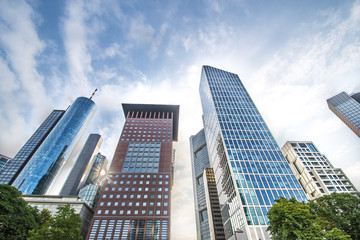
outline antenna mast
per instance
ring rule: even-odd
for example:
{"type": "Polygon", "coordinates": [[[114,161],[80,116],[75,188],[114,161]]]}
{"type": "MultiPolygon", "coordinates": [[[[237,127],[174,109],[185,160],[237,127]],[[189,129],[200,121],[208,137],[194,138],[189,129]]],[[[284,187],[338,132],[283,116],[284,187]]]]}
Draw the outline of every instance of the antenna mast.
{"type": "Polygon", "coordinates": [[[95,90],[92,94],[90,98],[90,100],[91,100],[97,91],[97,89],[95,89],[95,90]]]}

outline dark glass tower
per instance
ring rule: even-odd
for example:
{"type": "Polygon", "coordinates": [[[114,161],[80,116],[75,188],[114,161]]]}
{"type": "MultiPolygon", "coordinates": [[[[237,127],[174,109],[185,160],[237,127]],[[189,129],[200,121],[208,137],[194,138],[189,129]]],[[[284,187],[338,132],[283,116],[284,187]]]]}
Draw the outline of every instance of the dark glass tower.
{"type": "Polygon", "coordinates": [[[209,159],[206,142],[204,128],[200,132],[190,137],[191,159],[194,196],[195,210],[197,233],[197,240],[219,239],[225,239],[223,226],[218,196],[214,179],[213,171],[210,167],[209,159]]]}
{"type": "Polygon", "coordinates": [[[7,184],[11,185],[16,178],[32,157],[37,150],[48,136],[49,134],[56,125],[60,119],[61,119],[65,112],[64,110],[54,110],[44,121],[40,126],[25,144],[15,156],[12,161],[7,164],[3,169],[3,170],[0,174],[0,184],[7,184]]]}
{"type": "Polygon", "coordinates": [[[87,239],[170,239],[170,225],[171,191],[174,159],[172,142],[177,141],[178,131],[179,106],[168,105],[122,104],[126,120],[125,124],[116,149],[109,171],[108,179],[104,185],[96,208],[90,230],[87,239]]]}
{"type": "Polygon", "coordinates": [[[84,131],[88,123],[92,117],[96,109],[95,103],[90,99],[83,97],[78,97],[68,109],[53,129],[34,154],[13,183],[12,185],[24,194],[45,194],[56,175],[63,164],[67,159],[84,131]]]}
{"type": "Polygon", "coordinates": [[[358,93],[352,94],[350,97],[346,92],[342,92],[327,100],[328,105],[331,111],[332,111],[359,137],[360,137],[360,92],[358,93]]]}
{"type": "Polygon", "coordinates": [[[275,140],[241,81],[236,74],[228,72],[208,66],[203,66],[200,84],[200,94],[203,111],[204,127],[211,168],[213,168],[218,191],[226,239],[271,239],[266,230],[268,226],[267,213],[278,197],[295,198],[299,201],[308,201],[300,185],[281,152],[275,140]]]}
{"type": "Polygon", "coordinates": [[[80,183],[82,179],[84,182],[90,172],[90,169],[97,153],[98,153],[103,140],[99,134],[90,134],[81,151],[76,161],[61,190],[60,195],[65,196],[76,196],[80,189],[80,183]]]}

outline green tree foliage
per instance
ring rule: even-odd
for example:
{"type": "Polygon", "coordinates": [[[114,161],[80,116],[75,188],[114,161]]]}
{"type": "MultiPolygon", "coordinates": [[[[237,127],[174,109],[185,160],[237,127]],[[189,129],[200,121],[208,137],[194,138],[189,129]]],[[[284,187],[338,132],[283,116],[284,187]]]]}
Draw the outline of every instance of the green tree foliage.
{"type": "Polygon", "coordinates": [[[15,188],[8,185],[0,185],[0,239],[26,239],[28,235],[29,230],[38,228],[40,219],[39,214],[37,209],[30,206],[27,203],[21,196],[21,192],[20,192],[15,188]]]}
{"type": "Polygon", "coordinates": [[[45,239],[58,240],[64,240],[62,239],[71,240],[80,240],[83,238],[80,234],[81,219],[79,215],[75,213],[74,209],[71,208],[70,205],[64,205],[57,208],[58,210],[55,216],[48,219],[43,226],[36,230],[30,231],[30,235],[29,240],[41,240],[45,239]]]}
{"type": "Polygon", "coordinates": [[[286,198],[279,198],[268,213],[270,225],[268,229],[272,235],[274,240],[278,240],[311,239],[315,240],[319,239],[336,239],[340,240],[351,239],[350,237],[327,221],[322,219],[311,212],[309,204],[301,203],[294,199],[287,200],[286,198]]]}
{"type": "Polygon", "coordinates": [[[346,193],[334,193],[330,195],[326,195],[315,200],[309,203],[312,213],[322,218],[327,221],[332,223],[337,228],[345,232],[350,235],[354,239],[360,239],[360,199],[350,194],[346,193]]]}

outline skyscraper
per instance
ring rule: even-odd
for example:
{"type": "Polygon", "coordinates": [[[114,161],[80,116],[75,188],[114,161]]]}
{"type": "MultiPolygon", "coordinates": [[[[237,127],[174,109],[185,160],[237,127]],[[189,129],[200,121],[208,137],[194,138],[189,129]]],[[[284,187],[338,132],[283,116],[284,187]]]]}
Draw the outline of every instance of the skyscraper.
{"type": "Polygon", "coordinates": [[[203,129],[195,135],[190,137],[191,159],[193,184],[194,196],[195,210],[197,233],[197,239],[201,240],[214,239],[220,240],[221,239],[225,239],[223,225],[218,196],[214,179],[213,171],[210,167],[210,165],[206,142],[204,129],[203,129]]]}
{"type": "Polygon", "coordinates": [[[331,111],[332,111],[359,137],[360,137],[360,92],[353,94],[350,96],[346,93],[345,92],[341,92],[327,100],[328,105],[331,111]]]}
{"type": "Polygon", "coordinates": [[[87,174],[87,178],[82,180],[79,185],[79,191],[78,196],[83,200],[87,202],[94,208],[95,208],[100,192],[102,184],[105,179],[107,172],[106,166],[108,161],[106,157],[99,153],[95,156],[94,155],[94,160],[91,167],[88,176],[87,174]]]}
{"type": "Polygon", "coordinates": [[[98,153],[103,140],[99,134],[90,134],[81,151],[77,159],[60,192],[60,195],[65,196],[77,196],[80,189],[80,182],[82,179],[84,182],[90,172],[91,167],[97,153],[98,153]]]}
{"type": "Polygon", "coordinates": [[[2,170],[12,159],[4,155],[0,154],[0,174],[2,170]]]}
{"type": "Polygon", "coordinates": [[[299,201],[308,201],[300,185],[281,152],[275,140],[241,81],[236,74],[228,72],[208,66],[203,65],[200,84],[200,94],[203,111],[204,127],[210,163],[215,175],[224,225],[226,239],[271,239],[266,230],[268,226],[267,213],[274,203],[274,200],[283,197],[289,198],[293,197],[299,201]]]}
{"type": "Polygon", "coordinates": [[[19,174],[29,161],[37,150],[48,136],[49,134],[56,125],[60,119],[61,119],[65,112],[64,110],[53,110],[50,114],[25,144],[15,156],[11,162],[6,165],[0,175],[0,184],[7,184],[11,185],[19,174]]]}
{"type": "Polygon", "coordinates": [[[172,142],[177,141],[178,133],[179,106],[175,105],[122,104],[126,120],[125,124],[116,149],[109,171],[108,179],[104,185],[95,211],[88,239],[170,239],[170,225],[171,191],[174,159],[172,142]]]}
{"type": "Polygon", "coordinates": [[[340,168],[334,168],[326,156],[320,153],[312,142],[308,141],[289,141],[282,147],[282,151],[296,177],[302,186],[309,200],[315,199],[324,195],[328,195],[334,192],[342,193],[344,192],[360,196],[360,194],[355,187],[340,168]]]}
{"type": "Polygon", "coordinates": [[[94,155],[94,160],[88,175],[86,179],[84,179],[80,185],[80,188],[85,185],[91,184],[100,185],[101,185],[106,176],[105,172],[106,170],[106,166],[108,161],[106,157],[100,153],[98,153],[95,157],[94,155]]]}
{"type": "Polygon", "coordinates": [[[83,97],[78,97],[68,109],[47,137],[42,143],[12,184],[15,187],[24,194],[45,194],[60,168],[68,158],[74,147],[83,133],[88,123],[92,117],[96,109],[95,103],[90,99],[83,97]]]}

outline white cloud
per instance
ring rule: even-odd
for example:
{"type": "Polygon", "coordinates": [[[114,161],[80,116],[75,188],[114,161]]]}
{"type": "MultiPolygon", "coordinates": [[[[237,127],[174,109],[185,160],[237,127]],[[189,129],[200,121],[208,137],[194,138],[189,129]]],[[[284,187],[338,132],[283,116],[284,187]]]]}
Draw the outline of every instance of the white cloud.
{"type": "Polygon", "coordinates": [[[144,22],[144,16],[142,15],[137,16],[139,17],[135,17],[130,20],[130,24],[129,37],[139,43],[150,42],[153,40],[154,35],[155,31],[151,25],[144,22]]]}
{"type": "Polygon", "coordinates": [[[44,109],[49,109],[51,104],[51,100],[47,97],[43,82],[43,76],[38,73],[37,66],[37,58],[42,52],[45,46],[44,42],[38,36],[34,18],[37,17],[32,8],[24,1],[0,1],[0,45],[4,54],[0,61],[1,72],[0,72],[1,86],[5,86],[0,88],[2,106],[0,111],[1,121],[1,146],[0,150],[5,154],[13,155],[20,147],[31,132],[28,128],[33,129],[44,117],[44,109]],[[24,118],[25,114],[27,117],[26,126],[24,118]],[[25,136],[22,132],[26,132],[25,136]]]}
{"type": "Polygon", "coordinates": [[[101,57],[104,58],[108,58],[106,57],[112,58],[116,56],[120,56],[124,58],[125,56],[123,52],[122,52],[119,44],[115,42],[112,44],[102,52],[101,57]]]}
{"type": "Polygon", "coordinates": [[[94,71],[91,65],[91,56],[89,52],[88,45],[88,40],[89,30],[86,25],[87,14],[85,7],[85,3],[81,0],[77,0],[75,1],[68,1],[66,6],[65,13],[65,17],[63,21],[64,41],[65,46],[68,69],[70,76],[67,86],[67,92],[71,89],[79,90],[80,89],[88,90],[90,88],[88,80],[88,75],[94,71]]]}

